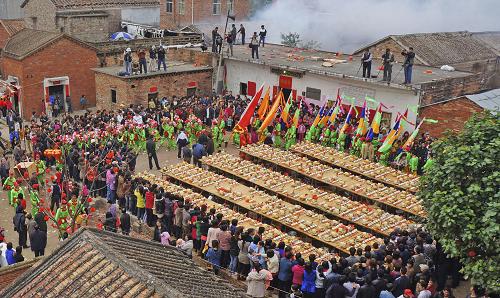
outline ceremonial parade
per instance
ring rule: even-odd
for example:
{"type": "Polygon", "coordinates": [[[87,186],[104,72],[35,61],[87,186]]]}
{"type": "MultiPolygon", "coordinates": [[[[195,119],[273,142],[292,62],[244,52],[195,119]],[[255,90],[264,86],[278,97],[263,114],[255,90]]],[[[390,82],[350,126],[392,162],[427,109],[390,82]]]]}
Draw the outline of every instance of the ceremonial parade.
{"type": "MultiPolygon", "coordinates": [[[[498,61],[500,28],[484,2],[473,7],[485,20],[464,31],[454,18],[472,7],[463,1],[450,6],[415,3],[421,11],[409,11],[404,4],[389,0],[393,10],[407,12],[409,21],[428,17],[436,22],[401,29],[378,29],[376,34],[365,28],[339,30],[356,3],[341,5],[339,1],[314,0],[309,4],[286,0],[185,1],[143,0],[26,0],[21,3],[7,0],[0,8],[0,181],[0,297],[264,297],[393,298],[498,297],[500,292],[499,199],[498,165],[500,142],[498,115],[500,92],[498,61]],[[338,18],[329,12],[336,3],[338,18]],[[320,26],[333,32],[317,33],[320,26]]],[[[387,3],[359,0],[372,10],[388,9],[387,3]]],[[[395,26],[400,19],[382,21],[395,26]]]]}

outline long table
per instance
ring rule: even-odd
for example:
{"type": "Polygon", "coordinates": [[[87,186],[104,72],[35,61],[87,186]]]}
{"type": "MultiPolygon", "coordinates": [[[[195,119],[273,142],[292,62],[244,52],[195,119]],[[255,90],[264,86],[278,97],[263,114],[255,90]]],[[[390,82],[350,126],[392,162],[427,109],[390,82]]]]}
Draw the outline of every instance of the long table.
{"type": "Polygon", "coordinates": [[[244,185],[234,180],[194,166],[186,163],[181,163],[161,169],[163,174],[189,186],[224,200],[229,203],[253,212],[263,218],[294,231],[322,245],[347,253],[350,247],[363,248],[376,242],[382,243],[381,239],[368,233],[357,230],[353,225],[345,225],[335,220],[329,219],[322,215],[297,205],[292,204],[259,190],[244,185]]]}
{"type": "Polygon", "coordinates": [[[397,227],[405,229],[416,226],[415,222],[408,220],[403,217],[391,214],[373,205],[366,205],[361,203],[333,193],[329,191],[322,190],[262,166],[226,153],[219,153],[214,155],[202,158],[202,162],[211,168],[244,181],[248,184],[261,188],[272,194],[277,195],[292,203],[301,205],[309,209],[313,209],[331,216],[346,222],[352,223],[363,230],[367,230],[373,233],[383,236],[389,236],[392,231],[397,227]]]}
{"type": "Polygon", "coordinates": [[[354,197],[382,204],[394,209],[422,218],[426,218],[426,213],[421,204],[421,202],[414,194],[365,179],[353,174],[323,164],[317,161],[312,161],[305,157],[286,151],[265,145],[262,144],[258,145],[248,145],[240,149],[241,152],[248,156],[268,163],[298,174],[304,177],[333,188],[334,190],[346,192],[354,197]]]}
{"type": "Polygon", "coordinates": [[[264,227],[265,229],[263,236],[264,239],[271,239],[276,243],[282,241],[287,245],[291,245],[295,251],[299,252],[306,257],[309,255],[313,254],[320,260],[330,260],[335,256],[327,250],[323,248],[319,248],[315,247],[310,243],[302,241],[299,237],[287,234],[270,225],[258,221],[249,217],[244,214],[235,211],[223,205],[210,200],[199,193],[195,192],[191,189],[180,186],[160,178],[152,174],[144,172],[136,174],[133,178],[138,177],[147,180],[164,188],[167,192],[175,194],[181,197],[186,201],[193,203],[198,206],[205,205],[210,209],[213,208],[219,213],[223,214],[223,218],[230,220],[234,219],[238,219],[238,226],[243,226],[245,229],[252,228],[256,230],[260,227],[264,227]]]}
{"type": "Polygon", "coordinates": [[[320,161],[331,166],[338,167],[342,169],[378,182],[380,182],[392,187],[414,193],[418,191],[419,176],[411,173],[405,173],[396,169],[386,166],[364,159],[355,156],[332,148],[309,142],[304,142],[293,145],[289,151],[303,155],[311,159],[320,161]]]}

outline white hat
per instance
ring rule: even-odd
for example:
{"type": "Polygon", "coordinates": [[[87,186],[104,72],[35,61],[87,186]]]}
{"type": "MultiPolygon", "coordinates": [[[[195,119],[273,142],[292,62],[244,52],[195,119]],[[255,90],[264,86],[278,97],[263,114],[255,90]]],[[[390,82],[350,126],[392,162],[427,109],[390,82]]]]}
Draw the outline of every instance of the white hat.
{"type": "Polygon", "coordinates": [[[127,52],[131,52],[131,48],[127,48],[126,50],[127,52]]]}

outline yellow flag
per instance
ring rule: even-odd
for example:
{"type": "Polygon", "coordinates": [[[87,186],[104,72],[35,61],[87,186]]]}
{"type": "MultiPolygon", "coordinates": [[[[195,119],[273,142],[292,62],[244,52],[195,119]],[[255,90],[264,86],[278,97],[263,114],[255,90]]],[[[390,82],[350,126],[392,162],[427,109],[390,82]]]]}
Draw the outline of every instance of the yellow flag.
{"type": "Polygon", "coordinates": [[[270,94],[270,87],[268,87],[265,94],[263,99],[261,103],[257,112],[259,119],[262,120],[264,119],[265,115],[269,108],[270,94]]]}
{"type": "Polygon", "coordinates": [[[276,115],[277,111],[283,100],[283,94],[280,90],[280,92],[278,96],[273,103],[273,104],[270,109],[262,123],[258,131],[260,135],[271,123],[274,119],[276,115]]]}

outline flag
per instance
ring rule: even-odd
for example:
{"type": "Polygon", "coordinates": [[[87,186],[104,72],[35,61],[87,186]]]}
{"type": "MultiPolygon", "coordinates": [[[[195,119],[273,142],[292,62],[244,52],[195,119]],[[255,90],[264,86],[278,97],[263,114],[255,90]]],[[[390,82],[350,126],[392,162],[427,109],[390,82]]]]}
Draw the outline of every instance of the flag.
{"type": "Polygon", "coordinates": [[[382,108],[383,104],[381,103],[380,102],[376,112],[376,113],[372,121],[371,126],[368,132],[367,137],[369,140],[373,139],[374,135],[379,133],[381,120],[382,118],[382,108]]]}
{"type": "Polygon", "coordinates": [[[337,98],[334,109],[328,120],[328,124],[331,125],[333,125],[337,116],[339,113],[341,109],[342,103],[342,99],[339,93],[340,88],[339,87],[337,94],[337,98]]]}
{"type": "Polygon", "coordinates": [[[263,99],[258,109],[257,113],[260,120],[263,120],[269,108],[270,94],[270,87],[268,87],[265,94],[263,99]]]}
{"type": "Polygon", "coordinates": [[[280,91],[279,95],[278,95],[262,123],[258,131],[259,134],[263,134],[262,133],[271,123],[274,119],[276,115],[277,111],[281,104],[283,96],[283,93],[280,91]]]}
{"type": "Polygon", "coordinates": [[[284,123],[288,123],[289,112],[292,102],[292,94],[290,93],[289,97],[285,105],[281,114],[281,119],[282,119],[284,123]]]}
{"type": "Polygon", "coordinates": [[[367,130],[368,130],[367,126],[367,122],[365,118],[366,116],[366,110],[367,102],[365,101],[362,108],[360,117],[359,118],[358,124],[356,132],[356,135],[362,136],[366,135],[367,130]]]}
{"type": "Polygon", "coordinates": [[[235,127],[236,132],[242,132],[247,128],[250,123],[251,119],[253,115],[257,105],[262,95],[263,91],[264,85],[262,85],[254,96],[251,101],[242,114],[240,119],[238,123],[235,127]]]}
{"type": "Polygon", "coordinates": [[[333,113],[335,106],[333,105],[327,113],[324,114],[319,123],[323,125],[324,126],[326,125],[330,117],[333,113]]]}
{"type": "Polygon", "coordinates": [[[383,143],[380,147],[378,151],[384,153],[388,151],[392,146],[394,142],[400,135],[403,130],[403,126],[401,120],[403,119],[403,115],[398,115],[398,116],[395,123],[393,127],[385,139],[383,143]]]}
{"type": "Polygon", "coordinates": [[[298,125],[300,114],[301,109],[302,105],[302,102],[300,102],[299,105],[296,110],[293,118],[293,125],[296,129],[298,126],[298,125]]]}
{"type": "Polygon", "coordinates": [[[351,104],[349,111],[347,115],[344,123],[340,130],[340,134],[344,134],[345,130],[346,130],[351,119],[352,118],[353,108],[354,105],[351,104]]]}
{"type": "Polygon", "coordinates": [[[228,10],[228,12],[227,17],[233,21],[235,21],[235,15],[230,13],[230,10],[228,10]]]}
{"type": "Polygon", "coordinates": [[[325,107],[325,105],[323,105],[316,116],[316,117],[313,122],[311,126],[315,126],[314,127],[318,125],[318,124],[322,118],[324,113],[325,107]]]}
{"type": "Polygon", "coordinates": [[[409,137],[405,143],[402,147],[403,150],[406,151],[410,151],[413,142],[417,136],[420,128],[422,124],[427,120],[424,118],[415,129],[411,135],[409,137]]]}

